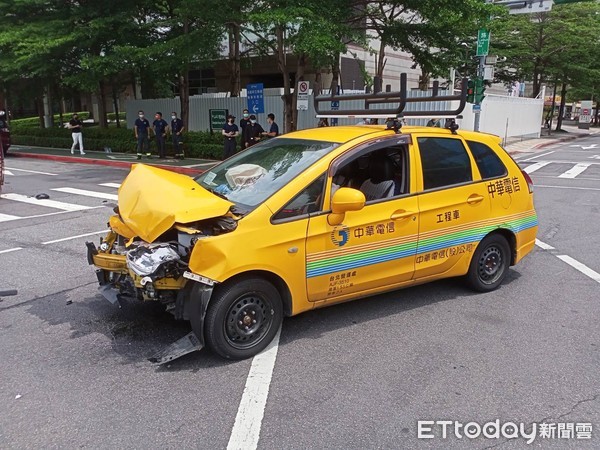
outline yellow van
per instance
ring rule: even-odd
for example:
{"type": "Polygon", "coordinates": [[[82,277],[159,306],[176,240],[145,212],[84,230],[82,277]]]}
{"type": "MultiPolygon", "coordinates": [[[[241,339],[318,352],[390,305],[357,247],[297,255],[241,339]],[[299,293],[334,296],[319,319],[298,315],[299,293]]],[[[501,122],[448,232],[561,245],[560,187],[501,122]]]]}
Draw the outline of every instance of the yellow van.
{"type": "Polygon", "coordinates": [[[99,248],[88,242],[88,260],[95,266],[104,296],[115,301],[118,295],[162,302],[176,318],[189,320],[198,342],[225,358],[240,359],[253,356],[265,348],[277,332],[283,317],[366,296],[448,277],[463,277],[477,292],[497,289],[511,267],[533,249],[538,226],[530,179],[501,147],[498,136],[446,128],[406,126],[399,130],[381,125],[328,127],[299,131],[260,143],[220,163],[194,179],[146,165],[135,165],[119,189],[118,206],[109,222],[110,229],[99,248]]]}

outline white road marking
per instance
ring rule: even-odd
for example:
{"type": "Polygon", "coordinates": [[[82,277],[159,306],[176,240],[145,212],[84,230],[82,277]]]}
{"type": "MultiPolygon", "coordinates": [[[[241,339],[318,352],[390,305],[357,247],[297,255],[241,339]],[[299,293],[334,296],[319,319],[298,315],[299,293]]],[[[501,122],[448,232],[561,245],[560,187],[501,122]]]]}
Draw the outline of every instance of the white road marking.
{"type": "Polygon", "coordinates": [[[555,152],[556,151],[549,151],[551,152],[544,153],[540,155],[536,155],[522,160],[517,160],[520,162],[524,162],[539,158],[545,156],[546,156],[555,152]]]}
{"type": "Polygon", "coordinates": [[[563,186],[547,185],[543,185],[535,184],[534,187],[537,188],[549,188],[566,189],[585,190],[600,191],[600,188],[589,188],[583,187],[563,186]]]}
{"type": "Polygon", "coordinates": [[[54,188],[50,190],[60,192],[66,193],[96,198],[112,200],[118,200],[118,196],[116,194],[112,194],[106,193],[74,188],[65,187],[61,188],[54,188]]]}
{"type": "Polygon", "coordinates": [[[0,222],[5,222],[13,220],[19,219],[22,217],[5,214],[0,213],[0,222]]]}
{"type": "Polygon", "coordinates": [[[551,161],[545,161],[541,162],[538,162],[531,165],[525,168],[524,171],[530,174],[551,163],[551,161]]]}
{"type": "Polygon", "coordinates": [[[33,197],[28,197],[24,195],[11,193],[1,194],[0,198],[41,206],[54,208],[66,211],[79,211],[84,210],[91,209],[94,207],[91,207],[46,199],[40,200],[33,197]]]}
{"type": "Polygon", "coordinates": [[[600,283],[600,274],[596,272],[582,263],[566,255],[557,255],[557,257],[574,268],[598,283],[600,283]]]}
{"type": "Polygon", "coordinates": [[[257,448],[261,430],[261,426],[278,349],[281,327],[277,332],[273,340],[265,350],[254,357],[248,376],[228,445],[226,450],[252,450],[257,448]]]}
{"type": "Polygon", "coordinates": [[[108,187],[114,188],[118,188],[122,185],[119,183],[103,183],[98,185],[108,187]]]}
{"type": "Polygon", "coordinates": [[[536,238],[535,243],[536,245],[545,250],[554,250],[554,247],[541,241],[537,239],[536,238]]]}
{"type": "Polygon", "coordinates": [[[574,178],[578,175],[580,174],[588,168],[591,164],[587,163],[578,163],[573,167],[560,175],[559,174],[559,178],[574,178]]]}
{"type": "Polygon", "coordinates": [[[58,174],[43,172],[30,170],[14,168],[8,168],[9,170],[14,171],[18,171],[30,173],[45,175],[53,176],[57,176],[58,174]]]}
{"type": "Polygon", "coordinates": [[[22,250],[22,248],[20,247],[15,247],[17,248],[13,248],[4,250],[0,250],[0,254],[8,253],[20,250],[22,250]]]}
{"type": "Polygon", "coordinates": [[[42,245],[46,245],[61,242],[75,239],[94,235],[107,233],[107,230],[103,230],[101,231],[100,231],[89,233],[58,239],[50,241],[42,242],[42,245]]]}
{"type": "Polygon", "coordinates": [[[4,173],[5,175],[14,176],[14,175],[10,170],[6,170],[5,168],[4,173]]]}

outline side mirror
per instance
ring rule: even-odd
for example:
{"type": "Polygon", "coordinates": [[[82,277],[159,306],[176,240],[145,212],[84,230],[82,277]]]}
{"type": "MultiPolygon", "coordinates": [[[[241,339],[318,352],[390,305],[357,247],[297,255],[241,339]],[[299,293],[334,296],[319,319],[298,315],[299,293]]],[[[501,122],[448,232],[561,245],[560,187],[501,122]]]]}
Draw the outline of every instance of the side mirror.
{"type": "Polygon", "coordinates": [[[332,212],[328,217],[328,221],[329,225],[339,225],[344,219],[345,213],[349,211],[357,211],[362,209],[365,205],[366,199],[363,193],[356,189],[342,187],[338,189],[333,195],[331,204],[332,212]]]}

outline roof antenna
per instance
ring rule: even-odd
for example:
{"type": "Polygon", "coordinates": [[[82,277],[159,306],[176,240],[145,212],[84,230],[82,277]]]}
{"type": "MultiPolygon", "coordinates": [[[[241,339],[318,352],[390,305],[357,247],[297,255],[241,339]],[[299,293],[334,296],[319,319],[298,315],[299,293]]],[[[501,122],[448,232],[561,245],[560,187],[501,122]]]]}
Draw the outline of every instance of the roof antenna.
{"type": "Polygon", "coordinates": [[[450,130],[452,133],[453,134],[458,134],[455,132],[459,129],[459,125],[456,122],[455,118],[447,118],[445,122],[445,128],[450,130]]]}
{"type": "Polygon", "coordinates": [[[402,125],[401,121],[397,118],[388,118],[386,121],[386,126],[388,130],[393,129],[396,134],[400,134],[400,132],[402,125]]]}

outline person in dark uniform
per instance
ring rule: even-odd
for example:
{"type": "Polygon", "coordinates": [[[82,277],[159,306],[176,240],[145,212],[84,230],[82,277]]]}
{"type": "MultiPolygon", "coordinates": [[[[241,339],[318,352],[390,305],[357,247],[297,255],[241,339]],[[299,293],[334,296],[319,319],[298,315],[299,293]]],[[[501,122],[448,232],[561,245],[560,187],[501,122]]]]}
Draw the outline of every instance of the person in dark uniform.
{"type": "Polygon", "coordinates": [[[182,134],[184,130],[183,121],[177,117],[177,112],[172,112],[171,119],[170,130],[172,137],[172,141],[174,150],[174,154],[176,158],[184,159],[183,140],[182,134]]]}
{"type": "Polygon", "coordinates": [[[255,115],[250,115],[250,122],[245,128],[243,132],[243,141],[245,144],[245,148],[248,148],[260,141],[262,133],[265,131],[259,123],[258,125],[255,115]]]}
{"type": "Polygon", "coordinates": [[[167,130],[168,124],[162,117],[162,113],[158,111],[155,115],[155,119],[153,123],[153,128],[156,139],[158,154],[160,159],[164,159],[166,157],[165,153],[165,141],[167,130]]]}
{"type": "Polygon", "coordinates": [[[266,131],[262,132],[262,135],[268,137],[275,137],[279,135],[279,130],[278,126],[275,122],[275,117],[273,113],[269,113],[267,117],[267,121],[269,126],[269,131],[266,131]]]}
{"type": "MultiPolygon", "coordinates": [[[[250,115],[248,109],[244,109],[243,112],[243,117],[240,121],[240,127],[239,125],[241,135],[243,136],[246,125],[250,124],[250,115]]],[[[246,146],[244,141],[242,138],[241,147],[242,149],[246,148],[246,146]]]]}
{"type": "Polygon", "coordinates": [[[227,115],[227,123],[223,126],[222,133],[225,139],[224,142],[224,148],[223,159],[226,159],[234,154],[236,150],[236,138],[239,134],[239,129],[235,122],[235,116],[231,115],[227,115]]]}
{"type": "Polygon", "coordinates": [[[150,125],[149,121],[145,117],[144,112],[140,110],[138,113],[138,117],[134,124],[134,129],[135,135],[137,142],[137,159],[141,159],[144,151],[148,158],[151,158],[151,155],[149,147],[149,135],[150,125]]]}

